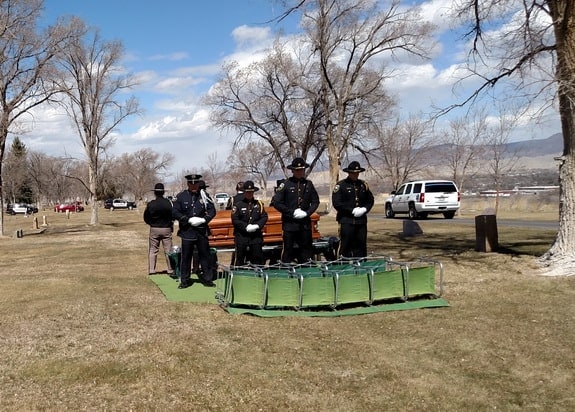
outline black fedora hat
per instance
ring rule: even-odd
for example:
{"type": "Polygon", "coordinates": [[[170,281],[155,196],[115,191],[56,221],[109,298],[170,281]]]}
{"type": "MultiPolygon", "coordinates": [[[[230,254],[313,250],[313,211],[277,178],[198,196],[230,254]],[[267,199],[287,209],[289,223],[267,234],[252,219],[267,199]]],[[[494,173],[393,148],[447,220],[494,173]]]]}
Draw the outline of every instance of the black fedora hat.
{"type": "Polygon", "coordinates": [[[161,183],[156,183],[153,190],[155,193],[159,193],[163,194],[165,191],[164,185],[161,183]]]}
{"type": "Polygon", "coordinates": [[[348,167],[343,169],[344,172],[351,173],[356,173],[363,172],[366,170],[360,166],[359,162],[355,161],[352,161],[348,166],[348,167]]]}
{"type": "Polygon", "coordinates": [[[255,186],[253,181],[249,181],[248,179],[243,185],[243,191],[246,192],[255,192],[259,190],[259,188],[255,186]]]}
{"type": "Polygon", "coordinates": [[[286,167],[291,170],[304,169],[310,166],[310,165],[305,162],[303,158],[299,157],[298,157],[294,159],[293,160],[291,164],[286,167]]]}
{"type": "Polygon", "coordinates": [[[188,183],[199,183],[202,176],[203,175],[195,174],[188,174],[190,175],[186,175],[185,178],[186,179],[188,183]]]}

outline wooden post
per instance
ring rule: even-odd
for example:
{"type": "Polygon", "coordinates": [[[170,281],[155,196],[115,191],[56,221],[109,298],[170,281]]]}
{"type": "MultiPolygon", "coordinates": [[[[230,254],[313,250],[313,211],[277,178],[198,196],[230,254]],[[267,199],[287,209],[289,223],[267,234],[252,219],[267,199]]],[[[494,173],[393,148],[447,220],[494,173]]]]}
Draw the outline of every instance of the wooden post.
{"type": "Polygon", "coordinates": [[[42,226],[48,226],[47,219],[45,215],[43,215],[43,221],[42,226]]]}
{"type": "Polygon", "coordinates": [[[35,216],[33,219],[33,229],[39,229],[38,222],[38,218],[35,216]]]}
{"type": "Polygon", "coordinates": [[[497,228],[496,215],[480,215],[475,217],[476,239],[476,251],[483,252],[494,252],[498,250],[498,233],[497,228]]]}
{"type": "Polygon", "coordinates": [[[69,219],[70,217],[70,211],[68,208],[66,211],[66,218],[69,219]]]}

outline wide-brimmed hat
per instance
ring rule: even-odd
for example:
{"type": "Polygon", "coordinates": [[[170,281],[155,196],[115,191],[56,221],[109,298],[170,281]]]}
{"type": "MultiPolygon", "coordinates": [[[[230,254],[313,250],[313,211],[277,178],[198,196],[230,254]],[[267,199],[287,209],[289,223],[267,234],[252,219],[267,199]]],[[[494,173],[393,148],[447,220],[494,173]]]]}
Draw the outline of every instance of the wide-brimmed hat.
{"type": "Polygon", "coordinates": [[[294,159],[293,160],[291,164],[286,167],[291,170],[304,169],[310,166],[310,165],[305,162],[303,158],[299,157],[298,157],[294,159]]]}
{"type": "Polygon", "coordinates": [[[204,180],[199,180],[199,182],[200,188],[204,189],[210,187],[208,184],[207,186],[204,180]]]}
{"type": "Polygon", "coordinates": [[[237,183],[236,187],[236,191],[242,191],[243,189],[244,183],[245,182],[241,181],[237,183]]]}
{"type": "Polygon", "coordinates": [[[259,188],[255,186],[253,181],[249,181],[249,180],[243,183],[243,191],[246,192],[255,192],[259,190],[259,188]]]}
{"type": "Polygon", "coordinates": [[[163,194],[165,191],[164,185],[161,183],[156,183],[153,190],[156,194],[157,193],[163,194]]]}
{"type": "Polygon", "coordinates": [[[185,178],[189,183],[199,183],[202,176],[203,175],[195,174],[188,174],[190,175],[186,175],[185,178]]]}
{"type": "Polygon", "coordinates": [[[358,173],[363,172],[366,170],[360,166],[359,162],[355,161],[352,161],[348,166],[348,167],[343,169],[344,172],[351,173],[358,173]]]}

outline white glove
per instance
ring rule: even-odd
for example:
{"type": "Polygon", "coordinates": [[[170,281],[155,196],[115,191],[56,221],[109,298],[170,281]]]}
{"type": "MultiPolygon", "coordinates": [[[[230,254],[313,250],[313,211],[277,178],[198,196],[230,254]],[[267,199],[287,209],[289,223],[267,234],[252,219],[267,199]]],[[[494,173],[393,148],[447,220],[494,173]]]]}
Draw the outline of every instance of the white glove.
{"type": "Polygon", "coordinates": [[[246,231],[251,233],[254,232],[259,229],[259,226],[256,224],[248,224],[246,227],[246,231]]]}
{"type": "Polygon", "coordinates": [[[293,216],[293,217],[297,219],[301,219],[307,217],[307,213],[301,209],[299,208],[298,208],[294,211],[293,216]]]}
{"type": "Polygon", "coordinates": [[[367,211],[368,210],[364,207],[357,207],[352,210],[352,215],[353,213],[354,217],[360,217],[364,215],[367,211]]]}
{"type": "Polygon", "coordinates": [[[203,218],[197,217],[192,217],[187,221],[193,226],[198,226],[203,224],[207,221],[203,218]]]}

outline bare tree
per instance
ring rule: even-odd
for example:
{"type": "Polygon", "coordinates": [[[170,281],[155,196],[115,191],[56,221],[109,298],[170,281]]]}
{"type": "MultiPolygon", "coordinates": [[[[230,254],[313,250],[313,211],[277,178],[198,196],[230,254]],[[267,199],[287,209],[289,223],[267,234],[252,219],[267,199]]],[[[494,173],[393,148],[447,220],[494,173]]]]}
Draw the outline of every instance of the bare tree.
{"type": "Polygon", "coordinates": [[[416,116],[412,116],[403,122],[399,119],[391,126],[374,128],[372,132],[376,139],[376,150],[372,150],[372,155],[382,162],[381,173],[377,172],[383,178],[389,180],[393,190],[395,190],[404,182],[423,170],[428,166],[428,148],[433,144],[428,123],[416,116]]]}
{"type": "Polygon", "coordinates": [[[267,197],[268,189],[267,182],[272,174],[277,170],[278,162],[276,155],[266,146],[260,143],[254,141],[249,143],[238,149],[228,158],[228,164],[231,169],[242,171],[243,176],[242,179],[245,180],[249,179],[253,180],[262,187],[263,191],[267,197]]]}
{"type": "Polygon", "coordinates": [[[224,130],[232,130],[238,134],[234,142],[234,148],[255,138],[259,139],[268,144],[284,170],[293,157],[300,156],[306,158],[313,168],[325,149],[324,141],[321,137],[322,115],[317,94],[317,76],[310,76],[311,64],[309,53],[301,52],[297,59],[294,52],[289,50],[277,40],[265,58],[246,67],[241,67],[235,62],[224,64],[222,76],[204,99],[204,103],[212,107],[211,121],[217,127],[224,130]]]}
{"type": "Polygon", "coordinates": [[[136,201],[144,198],[146,193],[152,191],[155,183],[162,179],[172,163],[174,159],[174,155],[167,153],[161,154],[156,152],[150,148],[142,148],[133,153],[124,153],[118,160],[118,171],[126,189],[131,191],[136,201]]]}
{"type": "Polygon", "coordinates": [[[509,151],[510,136],[518,121],[517,111],[500,106],[498,109],[498,116],[493,124],[488,127],[486,139],[485,164],[488,169],[488,174],[492,177],[495,187],[495,203],[494,208],[496,214],[499,207],[500,194],[504,178],[512,172],[516,167],[519,157],[518,150],[509,151]]]}
{"type": "Polygon", "coordinates": [[[285,173],[285,158],[290,159],[296,155],[304,157],[311,165],[310,172],[326,150],[328,156],[331,189],[338,180],[341,161],[350,150],[365,151],[366,134],[370,127],[386,118],[394,104],[394,99],[385,92],[384,83],[392,74],[383,63],[384,57],[396,59],[406,56],[425,57],[430,47],[431,25],[422,21],[417,9],[401,9],[398,1],[392,2],[386,10],[377,9],[379,3],[367,0],[308,0],[296,2],[285,14],[301,12],[303,16],[302,23],[306,33],[298,47],[299,53],[287,53],[285,48],[277,44],[266,60],[244,69],[234,66],[226,66],[222,79],[211,91],[206,101],[214,108],[212,120],[218,127],[232,127],[241,133],[238,141],[247,136],[261,138],[269,143],[285,173]]]}
{"type": "Polygon", "coordinates": [[[208,163],[207,167],[203,169],[201,173],[205,181],[214,189],[212,189],[213,193],[223,191],[226,183],[224,178],[225,174],[225,168],[224,164],[218,160],[217,151],[209,154],[207,159],[208,163]]]}
{"type": "Polygon", "coordinates": [[[43,4],[42,0],[2,0],[0,4],[0,236],[4,235],[4,226],[3,219],[4,209],[3,205],[2,164],[5,156],[6,142],[9,133],[15,133],[20,119],[32,109],[50,100],[57,91],[49,80],[53,72],[53,63],[55,56],[73,40],[75,34],[69,27],[62,23],[49,27],[43,32],[37,32],[38,23],[41,13],[43,4]]]}
{"type": "Polygon", "coordinates": [[[30,151],[29,156],[29,166],[30,178],[38,198],[39,207],[59,201],[63,201],[81,196],[85,198],[87,191],[77,181],[66,178],[65,174],[74,169],[81,169],[83,165],[77,161],[70,158],[54,157],[35,151],[30,151]]]}
{"type": "Polygon", "coordinates": [[[463,191],[468,178],[472,178],[480,169],[481,161],[484,157],[485,147],[487,135],[487,111],[481,108],[477,108],[468,112],[466,116],[454,119],[449,122],[449,129],[438,133],[437,141],[440,145],[438,151],[434,154],[435,159],[441,159],[441,164],[448,168],[451,174],[451,178],[457,185],[460,191],[463,191]]]}
{"type": "Polygon", "coordinates": [[[400,8],[400,1],[392,1],[385,10],[377,9],[382,3],[365,0],[308,0],[296,2],[295,8],[303,11],[303,24],[313,49],[319,60],[321,81],[320,92],[325,124],[326,144],[330,174],[330,192],[338,179],[342,155],[353,143],[363,138],[363,134],[373,122],[374,109],[380,112],[391,109],[393,101],[385,92],[383,82],[393,74],[383,65],[383,57],[398,59],[408,55],[425,58],[431,45],[430,36],[432,26],[421,19],[417,8],[400,8]]]}
{"type": "Polygon", "coordinates": [[[559,229],[554,244],[539,260],[546,275],[570,275],[574,273],[575,257],[575,108],[573,104],[575,97],[575,21],[574,6],[572,0],[526,0],[522,2],[494,0],[485,1],[475,0],[459,0],[455,5],[456,16],[469,24],[468,35],[472,38],[469,69],[483,81],[481,86],[465,100],[456,106],[470,103],[496,86],[504,87],[507,80],[515,81],[514,89],[522,94],[522,99],[556,93],[561,119],[564,148],[562,156],[558,158],[560,191],[559,212],[559,229]],[[494,21],[499,24],[510,16],[514,19],[512,24],[505,25],[500,32],[492,30],[494,21]],[[500,33],[498,39],[486,38],[492,33],[500,33]],[[535,73],[539,76],[540,82],[533,83],[535,73]],[[498,48],[491,46],[501,44],[506,46],[498,48]]]}
{"type": "Polygon", "coordinates": [[[111,133],[124,119],[138,112],[138,103],[132,96],[122,103],[118,97],[133,85],[132,76],[123,74],[119,65],[123,52],[122,44],[118,41],[105,42],[101,37],[98,30],[89,30],[78,20],[73,21],[85,34],[80,41],[66,49],[61,60],[62,78],[62,88],[66,94],[65,107],[75,127],[84,149],[88,165],[88,179],[87,186],[90,192],[91,216],[91,224],[99,224],[98,210],[96,206],[99,165],[102,154],[113,141],[111,133]]]}

